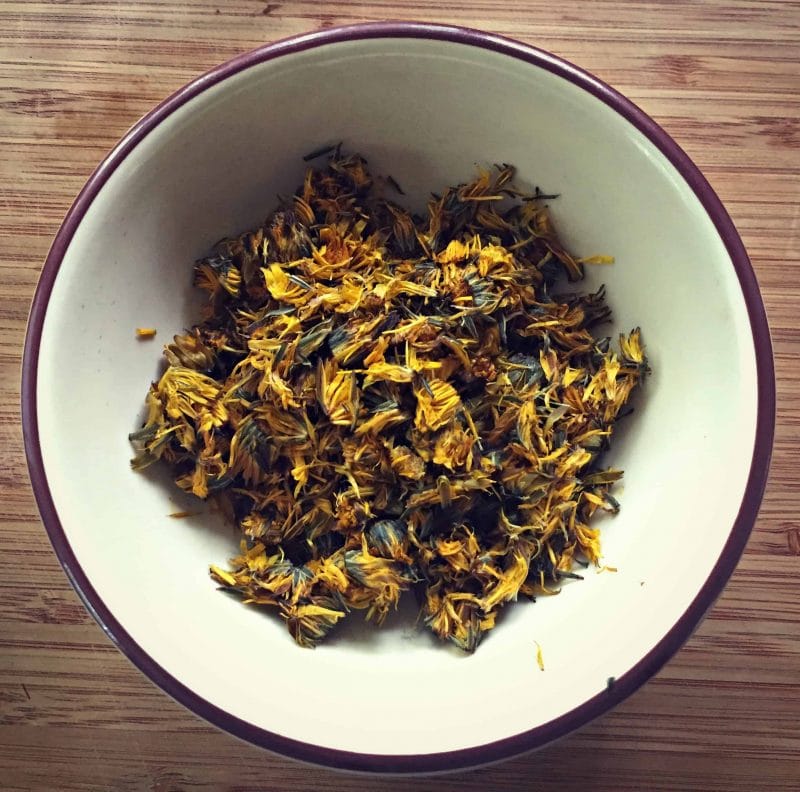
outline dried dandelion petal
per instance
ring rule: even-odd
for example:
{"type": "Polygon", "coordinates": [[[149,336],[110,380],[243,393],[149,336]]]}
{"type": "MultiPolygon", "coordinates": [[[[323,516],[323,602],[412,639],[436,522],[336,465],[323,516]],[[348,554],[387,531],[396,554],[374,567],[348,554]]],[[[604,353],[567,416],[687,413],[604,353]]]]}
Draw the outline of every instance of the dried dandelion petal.
{"type": "Polygon", "coordinates": [[[479,171],[476,179],[433,196],[422,218],[383,198],[377,186],[396,182],[372,179],[363,158],[333,148],[309,156],[330,156],[326,164],[308,169],[301,187],[256,229],[218,244],[211,255],[195,264],[194,283],[208,297],[201,321],[165,347],[166,371],[147,393],[145,425],[131,435],[137,470],[159,460],[169,465],[179,487],[213,503],[242,530],[242,550],[226,569],[210,567],[211,578],[250,605],[275,607],[299,645],[314,646],[354,609],[380,624],[408,589],[418,589],[422,620],[438,637],[472,652],[506,605],[522,597],[556,593],[577,563],[600,562],[600,530],[589,525],[595,512],[620,508],[610,491],[623,472],[600,467],[616,421],[648,369],[639,329],[619,336],[617,352],[593,330],[610,316],[603,291],[557,297],[554,290],[560,279],[578,280],[585,265],[610,264],[610,256],[575,257],[559,242],[541,192],[528,195],[514,187],[512,166],[479,171]]]}
{"type": "Polygon", "coordinates": [[[536,647],[536,662],[541,672],[545,670],[543,655],[541,647],[539,643],[535,641],[536,647]]]}

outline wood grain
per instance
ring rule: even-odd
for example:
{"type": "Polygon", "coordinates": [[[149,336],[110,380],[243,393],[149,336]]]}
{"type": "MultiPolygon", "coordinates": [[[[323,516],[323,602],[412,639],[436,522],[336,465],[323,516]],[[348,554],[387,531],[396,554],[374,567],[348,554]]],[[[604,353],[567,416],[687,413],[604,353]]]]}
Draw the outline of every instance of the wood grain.
{"type": "Polygon", "coordinates": [[[421,0],[353,0],[327,3],[214,0],[195,2],[0,2],[0,450],[0,789],[87,790],[452,790],[587,789],[796,790],[800,788],[800,213],[800,3],[778,0],[755,2],[541,2],[537,0],[466,0],[458,12],[421,0]],[[725,592],[692,639],[656,678],[612,713],[548,749],[492,768],[430,780],[376,780],[311,769],[260,751],[208,726],[157,690],[112,646],[72,592],[41,527],[25,470],[18,410],[20,356],[29,304],[46,251],[64,213],[93,168],[123,132],[154,104],[199,72],[265,41],[337,24],[386,18],[461,23],[516,37],[572,60],[623,91],[662,124],[698,163],[727,206],[748,248],[763,290],[775,343],[779,404],[774,460],[766,498],[746,554],[725,592]]]}

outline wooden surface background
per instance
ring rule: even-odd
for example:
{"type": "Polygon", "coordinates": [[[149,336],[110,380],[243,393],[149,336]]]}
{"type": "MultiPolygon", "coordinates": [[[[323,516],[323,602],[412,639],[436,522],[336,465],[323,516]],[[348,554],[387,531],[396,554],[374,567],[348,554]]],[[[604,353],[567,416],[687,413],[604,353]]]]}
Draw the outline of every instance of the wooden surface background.
{"type": "Polygon", "coordinates": [[[235,0],[115,2],[0,0],[0,503],[0,789],[95,790],[480,790],[665,789],[726,790],[800,789],[800,313],[800,3],[779,0],[699,2],[558,2],[554,0],[463,0],[464,10],[422,0],[354,0],[330,3],[235,0]],[[52,236],[87,176],[122,133],[153,105],[201,71],[265,41],[338,24],[387,18],[455,22],[515,37],[570,59],[620,89],[666,128],[704,171],[734,218],[754,263],[771,321],[778,376],[778,425],[770,484],[756,528],[737,572],[697,633],[660,674],[614,712],[539,753],[473,772],[429,779],[370,779],[305,767],[259,750],[210,727],[160,692],[113,647],[71,591],[41,525],[26,473],[18,411],[21,351],[29,303],[52,236]]]}

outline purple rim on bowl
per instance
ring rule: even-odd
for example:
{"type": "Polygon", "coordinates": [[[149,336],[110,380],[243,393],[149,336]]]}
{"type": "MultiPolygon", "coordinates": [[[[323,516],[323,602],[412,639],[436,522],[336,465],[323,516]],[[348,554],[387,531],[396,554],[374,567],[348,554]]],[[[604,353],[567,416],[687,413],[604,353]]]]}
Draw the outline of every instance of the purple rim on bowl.
{"type": "Polygon", "coordinates": [[[88,610],[123,653],[165,692],[206,720],[247,741],[296,759],[340,769],[371,772],[410,773],[445,771],[495,762],[545,745],[596,718],[632,694],[670,659],[695,629],[730,577],[743,551],[754,524],[766,484],[773,441],[776,403],[773,361],[769,329],[757,281],[742,242],[730,218],[710,185],[685,153],[659,125],[618,92],[581,69],[546,52],[503,37],[460,27],[418,23],[384,22],[340,27],[285,39],[238,56],[187,84],[152,110],[131,129],[93,173],[68,212],[46,259],[32,304],[24,349],[22,376],[22,425],[31,481],[42,519],[60,562],[88,610]],[[39,442],[36,395],[39,348],[50,295],[63,258],[78,226],[104,183],[139,142],[179,107],[210,87],[254,65],[289,54],[339,42],[375,38],[418,38],[453,42],[490,50],[530,63],[567,80],[604,102],[650,139],[689,184],[715,226],[733,263],[748,311],[756,358],[758,406],[754,447],[748,479],[737,516],[718,561],[695,599],[659,643],[610,688],[552,721],[509,738],[466,749],[422,755],[383,755],[355,753],[312,745],[264,730],[236,717],[206,701],[160,667],[127,633],[93,588],[69,545],[50,492],[39,442]]]}

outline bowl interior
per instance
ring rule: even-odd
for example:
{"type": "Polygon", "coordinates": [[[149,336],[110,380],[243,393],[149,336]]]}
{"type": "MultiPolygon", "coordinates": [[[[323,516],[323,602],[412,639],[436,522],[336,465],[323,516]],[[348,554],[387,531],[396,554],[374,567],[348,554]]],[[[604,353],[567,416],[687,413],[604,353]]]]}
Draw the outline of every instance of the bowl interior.
{"type": "Polygon", "coordinates": [[[651,651],[690,605],[719,558],[740,505],[753,451],[757,404],[754,344],[741,288],[719,234],[684,179],[649,140],[609,106],[561,76],[503,53],[455,42],[381,38],[332,43],[253,64],[191,98],[150,131],[110,175],[76,229],[55,280],[44,323],[38,361],[37,409],[45,473],[66,538],[95,591],[135,642],[158,664],[203,699],[259,728],[325,748],[390,755],[427,754],[484,745],[546,724],[604,691],[609,677],[621,677],[651,651]],[[608,460],[626,469],[619,516],[602,521],[605,562],[618,569],[565,586],[561,595],[511,608],[473,656],[463,656],[413,629],[413,614],[399,613],[381,630],[346,624],[330,642],[313,651],[297,648],[274,613],[254,611],[219,593],[207,574],[208,563],[223,563],[237,550],[237,533],[211,513],[173,521],[168,513],[198,505],[180,494],[164,476],[132,473],[127,433],[139,425],[146,388],[158,371],[161,345],[196,319],[190,265],[218,239],[256,224],[303,179],[302,154],[337,140],[366,156],[373,171],[393,174],[417,208],[429,192],[470,177],[476,163],[513,162],[522,184],[561,194],[551,207],[563,237],[577,254],[613,253],[617,264],[590,269],[586,289],[606,283],[614,317],[609,335],[641,324],[653,371],[608,460]],[[159,329],[155,343],[137,342],[133,330],[142,325],[159,329]],[[536,641],[542,648],[545,672],[538,669],[536,641]]]}

